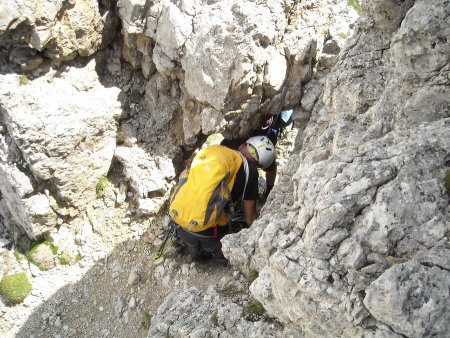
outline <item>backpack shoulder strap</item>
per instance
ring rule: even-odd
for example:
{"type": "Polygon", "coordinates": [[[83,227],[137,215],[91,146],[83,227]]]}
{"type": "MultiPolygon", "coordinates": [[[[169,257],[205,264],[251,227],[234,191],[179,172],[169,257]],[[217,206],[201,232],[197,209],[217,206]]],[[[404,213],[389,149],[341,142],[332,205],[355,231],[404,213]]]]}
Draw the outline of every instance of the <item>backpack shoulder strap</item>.
{"type": "MultiPolygon", "coordinates": [[[[249,175],[249,171],[247,159],[238,151],[242,159],[242,163],[244,167],[245,177],[245,181],[244,188],[241,199],[241,203],[243,203],[245,193],[248,181],[249,175]]],[[[233,219],[235,215],[233,203],[230,202],[228,206],[227,218],[227,222],[229,227],[229,233],[233,233],[233,219]]]]}

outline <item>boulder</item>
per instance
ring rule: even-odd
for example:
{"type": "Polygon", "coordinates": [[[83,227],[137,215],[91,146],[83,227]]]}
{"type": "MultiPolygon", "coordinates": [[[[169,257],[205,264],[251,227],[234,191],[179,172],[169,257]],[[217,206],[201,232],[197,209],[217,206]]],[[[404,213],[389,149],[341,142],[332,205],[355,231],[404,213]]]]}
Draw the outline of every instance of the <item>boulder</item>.
{"type": "Polygon", "coordinates": [[[57,214],[62,217],[74,217],[91,202],[96,199],[96,186],[102,176],[107,175],[116,145],[116,119],[121,112],[117,89],[103,87],[99,82],[95,72],[95,60],[86,67],[79,69],[70,69],[59,77],[50,74],[21,85],[17,75],[11,74],[2,75],[0,91],[1,101],[1,120],[7,133],[0,135],[1,144],[0,153],[2,160],[0,167],[1,192],[0,211],[5,218],[6,225],[20,229],[32,238],[46,232],[56,225],[57,214]],[[53,95],[42,95],[43,91],[53,95]]]}
{"type": "MultiPolygon", "coordinates": [[[[31,48],[52,59],[59,60],[68,60],[73,59],[77,56],[87,56],[91,55],[111,42],[115,35],[118,21],[111,8],[104,8],[97,0],[59,1],[41,1],[35,4],[35,1],[24,0],[12,2],[1,2],[0,7],[1,16],[0,23],[0,40],[12,42],[16,49],[31,48]]],[[[28,70],[43,61],[32,56],[20,63],[23,69],[28,70]]]]}

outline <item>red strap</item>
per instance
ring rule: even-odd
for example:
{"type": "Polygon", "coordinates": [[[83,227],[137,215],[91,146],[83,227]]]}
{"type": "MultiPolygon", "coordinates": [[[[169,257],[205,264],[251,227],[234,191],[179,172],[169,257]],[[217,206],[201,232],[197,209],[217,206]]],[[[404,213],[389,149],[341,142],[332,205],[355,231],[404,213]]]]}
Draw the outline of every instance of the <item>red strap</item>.
{"type": "Polygon", "coordinates": [[[214,238],[216,238],[218,237],[218,229],[217,224],[214,228],[214,236],[213,234],[214,238]]]}

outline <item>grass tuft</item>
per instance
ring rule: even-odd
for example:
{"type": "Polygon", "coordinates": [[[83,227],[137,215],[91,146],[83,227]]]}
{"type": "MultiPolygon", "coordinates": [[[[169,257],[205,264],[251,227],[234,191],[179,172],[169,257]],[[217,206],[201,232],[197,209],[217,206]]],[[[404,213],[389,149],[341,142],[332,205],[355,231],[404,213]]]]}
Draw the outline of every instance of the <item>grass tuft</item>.
{"type": "Polygon", "coordinates": [[[20,252],[16,250],[13,253],[14,256],[17,261],[20,262],[21,260],[25,260],[28,258],[25,255],[20,252]]]}
{"type": "Polygon", "coordinates": [[[69,260],[64,257],[60,255],[59,254],[58,259],[60,264],[63,265],[70,265],[70,264],[69,260]]]}
{"type": "Polygon", "coordinates": [[[140,324],[143,329],[148,330],[150,327],[151,322],[152,318],[152,316],[148,311],[144,312],[141,319],[140,324]]]}
{"type": "Polygon", "coordinates": [[[357,0],[347,0],[348,5],[352,7],[360,16],[362,12],[362,10],[361,5],[359,4],[357,0]]]}
{"type": "Polygon", "coordinates": [[[252,321],[257,321],[264,315],[265,311],[263,305],[259,302],[255,300],[247,304],[244,309],[244,316],[247,320],[252,321]]]}
{"type": "Polygon", "coordinates": [[[29,79],[26,74],[25,76],[24,74],[18,77],[18,81],[19,85],[27,85],[30,81],[29,79]]]}

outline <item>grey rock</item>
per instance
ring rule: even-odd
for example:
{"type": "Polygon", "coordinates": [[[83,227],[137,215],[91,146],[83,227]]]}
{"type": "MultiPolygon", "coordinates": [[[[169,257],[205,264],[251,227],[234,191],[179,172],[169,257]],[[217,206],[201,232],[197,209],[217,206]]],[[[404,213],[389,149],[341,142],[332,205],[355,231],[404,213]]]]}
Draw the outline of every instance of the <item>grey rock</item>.
{"type": "Polygon", "coordinates": [[[115,300],[114,310],[117,316],[120,317],[124,314],[128,307],[128,303],[127,302],[126,297],[122,296],[118,296],[120,297],[117,297],[116,302],[115,300]]]}
{"type": "Polygon", "coordinates": [[[179,337],[188,335],[191,337],[203,337],[208,336],[235,337],[239,336],[254,337],[275,337],[277,333],[277,327],[261,320],[254,322],[248,321],[242,317],[242,307],[222,296],[216,291],[210,289],[204,293],[195,288],[191,288],[179,293],[173,293],[168,296],[161,305],[152,320],[148,335],[148,337],[163,337],[169,334],[175,337],[179,337]]]}
{"type": "Polygon", "coordinates": [[[2,75],[0,94],[2,98],[2,117],[8,132],[0,139],[11,140],[8,147],[0,150],[1,155],[5,160],[0,165],[2,185],[0,189],[4,197],[0,202],[0,213],[6,217],[7,225],[21,229],[31,238],[49,231],[57,222],[56,209],[59,215],[74,217],[97,197],[95,188],[101,177],[107,173],[114,152],[116,131],[115,118],[120,115],[120,104],[117,100],[117,90],[104,88],[99,82],[95,70],[95,61],[91,61],[84,69],[69,68],[63,77],[55,77],[49,83],[44,76],[24,85],[20,85],[16,76],[12,74],[2,75]],[[45,196],[34,189],[44,181],[52,182],[54,189],[45,196]],[[52,87],[58,85],[57,96],[41,95],[42,91],[53,92],[52,87]],[[16,157],[16,161],[9,161],[5,159],[16,157]],[[89,175],[84,174],[88,169],[89,175]],[[20,152],[16,151],[17,146],[20,152]]]}
{"type": "Polygon", "coordinates": [[[77,254],[68,249],[62,249],[60,253],[59,254],[61,258],[65,260],[69,265],[73,265],[76,264],[77,260],[77,254]]]}
{"type": "MultiPolygon", "coordinates": [[[[278,175],[278,181],[253,228],[222,239],[224,255],[243,271],[258,270],[260,274],[249,289],[270,314],[286,324],[284,330],[262,321],[250,323],[242,317],[242,304],[223,296],[226,286],[242,292],[245,286],[229,279],[204,292],[193,289],[170,295],[159,309],[148,336],[249,336],[366,337],[447,335],[448,330],[448,194],[442,181],[448,169],[450,142],[449,126],[448,7],[442,0],[373,1],[364,3],[362,18],[354,25],[354,34],[345,45],[342,36],[350,34],[354,10],[344,1],[297,2],[287,1],[117,1],[117,10],[122,22],[122,42],[114,45],[106,66],[121,83],[123,103],[117,97],[120,90],[100,86],[96,64],[90,62],[87,67],[71,67],[61,74],[44,74],[38,55],[61,61],[93,54],[108,40],[115,20],[110,18],[112,2],[102,1],[107,13],[98,10],[98,0],[63,2],[59,1],[35,4],[25,0],[1,4],[0,39],[11,38],[14,42],[9,61],[33,70],[34,78],[19,77],[9,71],[2,72],[0,91],[0,213],[8,228],[27,233],[30,238],[52,231],[56,224],[77,233],[76,242],[85,245],[103,230],[80,217],[94,209],[112,210],[127,197],[134,198],[132,209],[139,216],[156,214],[163,206],[174,184],[175,168],[181,165],[182,151],[193,151],[200,136],[219,131],[230,137],[244,136],[259,123],[260,114],[276,114],[284,107],[295,107],[297,124],[302,126],[292,155],[278,175]],[[131,191],[119,190],[96,202],[95,184],[109,171],[113,156],[120,161],[131,191]],[[40,92],[53,92],[56,86],[59,100],[48,98],[40,92]],[[313,76],[316,67],[325,70],[313,76]],[[62,219],[77,219],[69,225],[62,219]],[[121,118],[119,135],[115,127],[121,118]],[[23,36],[26,47],[16,37],[23,36]]],[[[169,259],[155,262],[154,276],[164,286],[170,286],[175,270],[184,276],[196,276],[195,265],[179,266],[169,259]]],[[[135,298],[120,295],[115,301],[113,313],[129,322],[135,298]]],[[[125,235],[129,224],[136,235],[140,231],[132,216],[116,218],[125,235]]],[[[114,261],[110,275],[117,281],[123,268],[114,261]]],[[[137,278],[130,273],[128,282],[133,285],[137,278]]]]}
{"type": "MultiPolygon", "coordinates": [[[[337,26],[332,31],[334,35],[348,33],[350,29],[346,23],[357,18],[349,10],[330,1],[322,1],[320,5],[311,7],[298,3],[293,4],[280,1],[268,1],[243,3],[233,0],[205,3],[193,2],[154,2],[145,6],[143,1],[119,1],[118,5],[124,31],[124,57],[135,67],[142,67],[145,78],[152,81],[151,70],[155,66],[158,75],[163,75],[172,82],[177,79],[183,102],[181,107],[184,117],[184,143],[194,145],[202,126],[204,135],[214,131],[205,120],[212,117],[197,118],[202,109],[213,109],[218,112],[214,118],[219,131],[243,136],[259,122],[254,117],[259,114],[276,114],[284,105],[293,106],[301,99],[302,85],[311,77],[318,41],[324,41],[331,25],[337,26]],[[333,5],[345,20],[330,21],[327,16],[333,5]],[[235,111],[232,121],[223,121],[221,115],[235,111]],[[310,11],[310,15],[302,17],[295,14],[306,10],[310,11]],[[200,102],[199,108],[192,107],[192,102],[200,102]],[[144,43],[141,47],[138,41],[150,41],[155,44],[144,43]],[[239,131],[230,129],[239,124],[239,131]],[[300,25],[305,31],[296,30],[300,25]],[[289,12],[290,20],[284,14],[289,12]],[[267,102],[262,102],[263,94],[267,102]]],[[[155,114],[166,104],[158,104],[155,114]]],[[[154,104],[157,99],[157,95],[151,95],[154,104]]]]}
{"type": "MultiPolygon", "coordinates": [[[[115,35],[107,32],[114,32],[118,22],[112,12],[108,11],[100,13],[98,2],[93,0],[85,0],[71,1],[71,6],[67,6],[63,1],[41,2],[37,4],[32,1],[25,0],[14,2],[1,2],[0,10],[3,14],[0,20],[0,32],[3,36],[8,35],[15,44],[21,46],[25,43],[35,50],[42,51],[46,56],[56,60],[73,60],[77,55],[84,56],[91,55],[110,42],[115,35]],[[23,34],[17,34],[14,30],[19,27],[23,34]]],[[[36,58],[24,63],[22,68],[29,70],[37,66],[42,60],[36,58]]]]}
{"type": "Polygon", "coordinates": [[[450,272],[434,266],[428,267],[422,265],[415,261],[412,261],[396,265],[386,271],[367,288],[364,303],[372,315],[379,320],[387,324],[397,333],[410,337],[439,336],[443,337],[450,331],[450,314],[449,310],[450,304],[449,298],[450,272]]]}
{"type": "Polygon", "coordinates": [[[129,275],[127,284],[130,286],[133,286],[138,284],[140,280],[140,277],[138,273],[134,271],[130,272],[130,275],[129,275]]]}
{"type": "MultiPolygon", "coordinates": [[[[231,263],[246,271],[256,268],[261,275],[252,285],[252,293],[271,314],[302,331],[307,336],[410,336],[445,335],[449,332],[447,294],[449,280],[447,246],[443,244],[448,242],[448,197],[443,184],[443,175],[448,169],[450,131],[448,113],[449,68],[443,63],[448,42],[440,38],[448,28],[443,18],[449,10],[441,1],[409,1],[398,3],[381,1],[371,3],[366,7],[372,15],[363,17],[356,25],[355,34],[342,49],[337,63],[325,79],[321,96],[304,97],[304,117],[310,119],[297,140],[297,146],[260,216],[249,230],[222,239],[222,250],[231,263]],[[424,264],[409,262],[412,256],[424,264]],[[328,261],[329,266],[316,265],[321,261],[328,261]],[[424,62],[419,68],[414,62],[424,62]],[[428,47],[435,40],[435,48],[428,47]],[[430,285],[436,279],[436,286],[430,285]]],[[[321,89],[320,76],[316,85],[311,84],[311,88],[321,89]]]]}
{"type": "Polygon", "coordinates": [[[4,238],[0,238],[0,248],[2,248],[9,244],[10,242],[10,240],[4,238]]]}
{"type": "Polygon", "coordinates": [[[170,190],[174,183],[175,172],[171,161],[167,158],[160,156],[151,156],[142,149],[138,148],[118,147],[115,152],[116,158],[120,160],[124,167],[124,174],[130,181],[130,186],[139,197],[138,202],[140,213],[145,215],[150,214],[154,214],[160,210],[164,203],[170,190]]]}
{"type": "Polygon", "coordinates": [[[55,256],[52,251],[52,250],[49,245],[43,244],[41,244],[36,247],[31,256],[32,261],[34,262],[39,266],[41,266],[46,269],[51,269],[56,266],[55,265],[55,256]]]}

